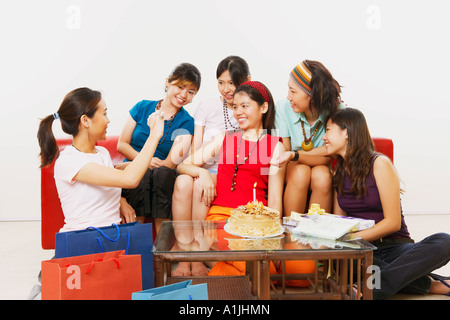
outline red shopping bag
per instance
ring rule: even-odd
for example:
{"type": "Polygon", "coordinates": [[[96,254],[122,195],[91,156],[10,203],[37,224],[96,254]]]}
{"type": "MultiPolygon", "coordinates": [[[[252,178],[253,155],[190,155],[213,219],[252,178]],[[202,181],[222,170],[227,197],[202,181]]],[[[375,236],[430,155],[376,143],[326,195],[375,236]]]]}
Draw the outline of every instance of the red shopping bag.
{"type": "Polygon", "coordinates": [[[132,292],[142,291],[141,259],[140,255],[126,255],[124,250],[87,255],[76,256],[45,261],[41,263],[42,268],[41,279],[41,294],[42,300],[131,300],[132,292]]]}

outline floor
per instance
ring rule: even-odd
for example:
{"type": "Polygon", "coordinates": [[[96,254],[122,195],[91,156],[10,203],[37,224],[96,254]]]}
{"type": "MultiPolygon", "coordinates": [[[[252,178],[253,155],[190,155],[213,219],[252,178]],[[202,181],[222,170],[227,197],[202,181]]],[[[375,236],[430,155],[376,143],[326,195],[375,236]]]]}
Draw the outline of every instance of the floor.
{"type": "MultiPolygon", "coordinates": [[[[27,300],[32,287],[37,283],[37,277],[40,272],[40,261],[51,259],[54,253],[53,250],[44,250],[41,248],[40,231],[40,221],[19,221],[17,222],[0,222],[0,241],[1,245],[0,250],[1,261],[0,266],[0,300],[27,300]]],[[[442,232],[450,233],[450,215],[410,215],[405,217],[410,231],[416,242],[433,233],[442,232]]],[[[434,295],[416,296],[398,294],[391,299],[409,300],[414,299],[420,300],[433,299],[446,299],[450,300],[450,297],[434,295]]],[[[443,275],[450,275],[450,263],[435,272],[443,275]]]]}

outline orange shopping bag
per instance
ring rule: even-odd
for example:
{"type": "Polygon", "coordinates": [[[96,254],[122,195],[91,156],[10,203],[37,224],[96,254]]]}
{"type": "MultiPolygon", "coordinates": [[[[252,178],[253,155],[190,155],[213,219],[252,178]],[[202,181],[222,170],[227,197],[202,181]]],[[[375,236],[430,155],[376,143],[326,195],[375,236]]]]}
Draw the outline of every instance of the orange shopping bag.
{"type": "Polygon", "coordinates": [[[131,300],[132,292],[142,291],[141,259],[140,255],[126,255],[124,250],[78,256],[42,261],[41,267],[41,292],[42,300],[131,300]]]}

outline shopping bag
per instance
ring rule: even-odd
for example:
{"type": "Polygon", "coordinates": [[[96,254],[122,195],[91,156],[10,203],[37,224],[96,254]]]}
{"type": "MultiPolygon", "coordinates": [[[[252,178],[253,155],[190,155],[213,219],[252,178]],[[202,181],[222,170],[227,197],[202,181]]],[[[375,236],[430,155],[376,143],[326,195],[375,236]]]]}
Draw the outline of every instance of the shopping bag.
{"type": "Polygon", "coordinates": [[[126,250],[126,254],[141,254],[142,288],[145,289],[153,288],[154,284],[153,263],[153,255],[152,251],[153,245],[153,237],[152,235],[153,227],[151,223],[142,224],[138,222],[129,223],[98,228],[90,227],[84,230],[57,233],[55,243],[55,258],[60,258],[97,253],[121,250],[126,250]]]}
{"type": "Polygon", "coordinates": [[[142,289],[141,268],[141,259],[140,255],[125,255],[125,250],[94,254],[41,261],[41,296],[43,300],[131,300],[132,293],[142,289]]]}
{"type": "Polygon", "coordinates": [[[207,284],[205,283],[195,285],[191,285],[192,280],[176,283],[164,286],[132,293],[132,300],[208,300],[207,284]]]}

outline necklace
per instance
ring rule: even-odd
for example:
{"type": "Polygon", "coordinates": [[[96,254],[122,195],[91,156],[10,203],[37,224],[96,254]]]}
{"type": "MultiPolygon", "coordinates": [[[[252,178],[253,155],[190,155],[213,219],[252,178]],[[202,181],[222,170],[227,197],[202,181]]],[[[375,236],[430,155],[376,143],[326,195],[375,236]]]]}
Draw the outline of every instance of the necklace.
{"type": "Polygon", "coordinates": [[[72,147],[74,148],[79,152],[85,154],[93,154],[99,157],[103,165],[106,166],[105,162],[103,158],[100,154],[96,147],[94,147],[96,152],[97,153],[88,153],[84,152],[79,149],[72,143],[72,147]]]}
{"type": "MultiPolygon", "coordinates": [[[[88,152],[84,152],[79,149],[72,143],[72,147],[73,147],[78,151],[82,153],[91,154],[96,154],[94,153],[88,152]]],[[[96,152],[97,154],[98,152],[98,151],[96,147],[94,147],[94,148],[96,152]]]]}
{"type": "Polygon", "coordinates": [[[223,99],[223,110],[224,120],[225,128],[227,131],[229,130],[228,125],[230,126],[230,131],[231,129],[236,130],[240,129],[238,125],[238,127],[235,127],[231,122],[228,114],[228,110],[227,104],[225,99],[223,99]]]}
{"type": "MultiPolygon", "coordinates": [[[[167,129],[167,130],[164,135],[162,139],[158,143],[158,145],[162,144],[165,141],[166,137],[167,136],[171,126],[174,118],[178,113],[181,109],[182,108],[178,109],[177,110],[174,114],[173,114],[169,120],[165,120],[164,126],[166,126],[166,122],[169,121],[169,123],[167,129]]],[[[160,100],[155,108],[155,110],[160,110],[161,106],[161,104],[163,100],[160,100]]]]}
{"type": "Polygon", "coordinates": [[[301,146],[302,150],[307,151],[309,151],[313,149],[313,144],[311,140],[319,129],[321,123],[319,123],[311,136],[312,137],[306,138],[306,135],[304,125],[304,121],[301,120],[301,123],[304,140],[301,146]]]}
{"type": "Polygon", "coordinates": [[[243,132],[242,132],[239,143],[236,156],[235,159],[235,168],[232,180],[232,184],[231,191],[235,191],[237,173],[240,166],[246,162],[248,160],[264,134],[264,132],[262,133],[261,134],[251,150],[250,151],[247,157],[246,155],[241,163],[238,163],[238,161],[240,150],[242,140],[243,132]]]}

